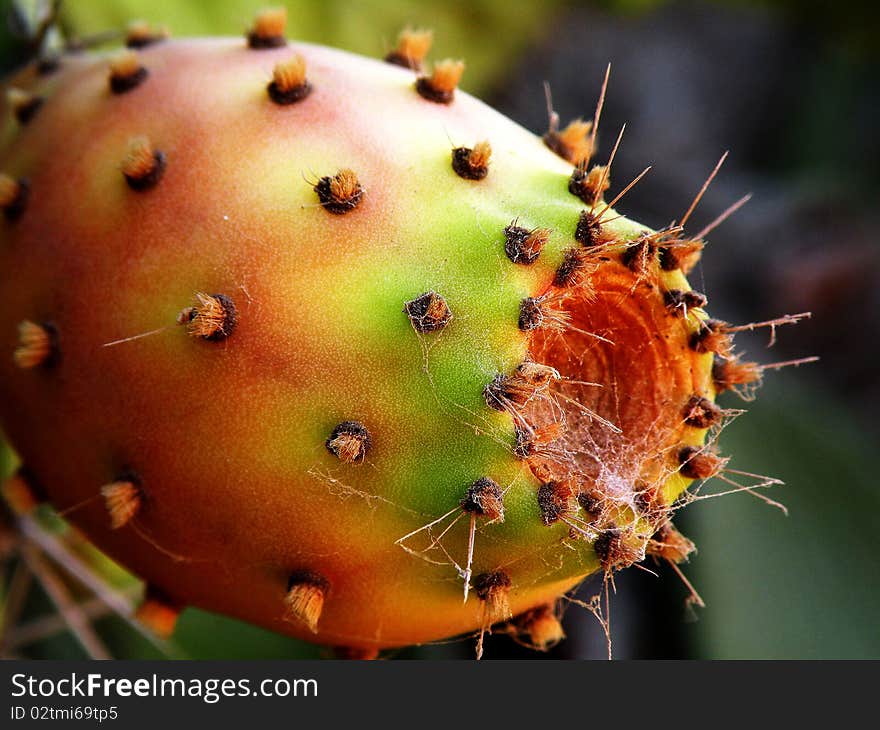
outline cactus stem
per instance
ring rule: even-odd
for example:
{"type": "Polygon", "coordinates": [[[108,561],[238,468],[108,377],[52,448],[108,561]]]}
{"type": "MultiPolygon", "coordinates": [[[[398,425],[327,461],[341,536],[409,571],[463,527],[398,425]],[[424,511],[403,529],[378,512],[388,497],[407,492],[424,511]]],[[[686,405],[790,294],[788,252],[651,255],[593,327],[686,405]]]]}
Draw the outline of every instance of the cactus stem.
{"type": "Polygon", "coordinates": [[[19,218],[25,209],[29,195],[29,185],[27,181],[23,179],[16,179],[4,173],[0,173],[0,205],[7,220],[13,221],[19,218]]]}
{"type": "Polygon", "coordinates": [[[110,517],[111,529],[116,530],[126,525],[137,515],[143,504],[143,493],[139,477],[132,473],[128,472],[112,482],[101,487],[101,494],[105,501],[105,505],[110,517]]]}
{"type": "Polygon", "coordinates": [[[209,295],[198,291],[195,295],[195,306],[188,307],[181,311],[177,318],[177,324],[186,325],[188,335],[211,341],[223,340],[231,335],[237,324],[237,310],[233,301],[226,295],[217,293],[209,295]]]}
{"type": "Polygon", "coordinates": [[[141,64],[138,54],[132,50],[124,50],[111,60],[110,64],[109,85],[113,94],[122,94],[132,90],[145,81],[149,74],[148,70],[141,64]]]}
{"type": "Polygon", "coordinates": [[[539,228],[530,230],[519,226],[514,221],[504,229],[505,243],[505,254],[511,262],[521,264],[530,265],[535,262],[550,239],[551,231],[545,228],[539,228]]]}
{"type": "Polygon", "coordinates": [[[317,633],[319,620],[323,610],[324,603],[330,588],[330,582],[321,575],[313,571],[303,570],[293,573],[289,578],[284,602],[285,606],[285,620],[303,622],[312,633],[317,633]]]}
{"type": "Polygon", "coordinates": [[[489,169],[489,162],[491,155],[491,144],[485,140],[477,143],[473,148],[459,147],[452,150],[452,168],[459,177],[470,180],[482,180],[487,176],[489,169]]]}
{"type": "Polygon", "coordinates": [[[291,105],[307,97],[312,92],[312,87],[306,78],[306,64],[304,59],[300,54],[296,54],[289,59],[276,64],[273,71],[273,79],[267,87],[268,94],[272,101],[280,105],[291,105]]]}
{"type": "Polygon", "coordinates": [[[344,214],[357,207],[363,198],[364,191],[355,172],[350,169],[340,169],[334,177],[326,176],[321,178],[313,188],[317,194],[322,207],[333,214],[344,214]]]}
{"type": "Polygon", "coordinates": [[[285,46],[287,42],[284,36],[287,20],[287,9],[282,7],[263,9],[256,14],[254,23],[247,35],[248,48],[257,50],[277,48],[285,46]]]}
{"type": "Polygon", "coordinates": [[[13,357],[15,364],[21,369],[29,369],[39,366],[50,367],[56,363],[59,354],[57,330],[53,324],[45,322],[39,324],[25,319],[19,325],[19,345],[14,352],[13,357]]]}
{"type": "Polygon", "coordinates": [[[428,29],[414,29],[406,27],[399,34],[396,47],[385,56],[384,60],[389,63],[416,71],[421,71],[423,62],[429,51],[433,41],[433,32],[428,29]]]}
{"type": "Polygon", "coordinates": [[[429,291],[412,300],[405,303],[404,310],[417,333],[428,333],[443,329],[451,320],[453,315],[444,297],[433,291],[429,291]]]}
{"type": "Polygon", "coordinates": [[[359,421],[346,421],[335,426],[325,443],[326,449],[344,463],[362,463],[372,444],[372,438],[367,428],[359,421]]]}
{"type": "Polygon", "coordinates": [[[689,426],[700,429],[706,429],[720,422],[724,413],[722,409],[712,401],[695,393],[688,401],[683,410],[684,422],[689,426]]]}
{"type": "Polygon", "coordinates": [[[126,32],[125,45],[131,49],[140,49],[160,42],[165,40],[170,36],[167,28],[162,27],[155,30],[146,21],[133,21],[128,26],[126,32]]]}
{"type": "Polygon", "coordinates": [[[31,121],[45,101],[42,97],[14,87],[10,87],[7,91],[7,103],[18,122],[22,125],[26,125],[31,121]]]}
{"type": "Polygon", "coordinates": [[[430,76],[421,76],[417,79],[415,87],[418,92],[424,99],[441,104],[450,104],[454,99],[454,93],[459,83],[465,67],[464,61],[458,60],[446,59],[435,64],[430,76]]]}
{"type": "Polygon", "coordinates": [[[139,192],[145,191],[155,186],[161,179],[164,173],[166,165],[166,159],[164,153],[153,149],[147,137],[139,136],[129,140],[127,153],[122,165],[122,173],[127,183],[132,190],[139,192]]]}

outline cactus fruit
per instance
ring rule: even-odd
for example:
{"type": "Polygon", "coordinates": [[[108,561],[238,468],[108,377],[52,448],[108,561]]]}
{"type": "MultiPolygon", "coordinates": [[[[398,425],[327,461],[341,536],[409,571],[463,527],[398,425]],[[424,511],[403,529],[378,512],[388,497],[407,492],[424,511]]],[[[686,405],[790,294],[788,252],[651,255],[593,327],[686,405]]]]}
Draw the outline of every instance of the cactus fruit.
{"type": "Polygon", "coordinates": [[[566,593],[596,571],[612,572],[653,556],[680,563],[693,548],[668,522],[692,480],[709,478],[726,467],[710,443],[728,413],[713,402],[716,391],[753,387],[763,369],[736,359],[730,342],[735,329],[705,315],[706,297],[692,290],[685,276],[700,255],[703,234],[686,236],[681,223],[656,231],[618,214],[609,200],[610,165],[591,166],[597,120],[550,131],[543,141],[456,88],[465,64],[455,60],[425,63],[430,34],[406,34],[385,63],[285,39],[283,16],[267,12],[242,39],[165,40],[166,33],[134,25],[122,55],[64,54],[52,67],[30,66],[8,82],[0,155],[0,350],[0,413],[4,430],[25,465],[6,487],[15,505],[48,500],[104,551],[145,579],[149,589],[140,617],[166,635],[183,606],[197,605],[357,655],[503,625],[522,641],[543,650],[563,637],[557,616],[566,593]]]}

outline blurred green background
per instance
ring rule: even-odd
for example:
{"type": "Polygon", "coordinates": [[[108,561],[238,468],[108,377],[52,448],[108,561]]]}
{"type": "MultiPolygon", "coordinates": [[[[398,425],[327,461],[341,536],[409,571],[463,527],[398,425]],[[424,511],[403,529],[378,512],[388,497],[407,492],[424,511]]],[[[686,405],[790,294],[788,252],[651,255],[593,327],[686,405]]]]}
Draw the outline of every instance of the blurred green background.
{"type": "MultiPolygon", "coordinates": [[[[734,468],[778,477],[787,483],[769,494],[789,507],[789,517],[745,494],[695,502],[675,522],[701,549],[685,570],[708,605],[695,615],[684,607],[685,590],[669,569],[658,568],[659,578],[637,569],[618,574],[612,609],[616,658],[880,658],[880,580],[875,567],[880,546],[880,485],[877,480],[880,398],[880,240],[880,11],[874,3],[807,1],[672,2],[641,0],[512,2],[508,0],[391,0],[385,1],[289,0],[289,30],[291,38],[339,46],[371,56],[383,56],[405,24],[435,29],[434,57],[463,57],[469,62],[463,85],[539,134],[547,124],[542,82],[548,81],[562,119],[591,116],[606,63],[613,69],[600,138],[600,161],[623,120],[629,125],[616,165],[618,183],[652,163],[655,168],[621,206],[626,214],[658,228],[681,213],[723,150],[732,154],[694,218],[695,231],[747,191],[755,194],[750,204],[712,235],[704,262],[694,273],[692,284],[709,295],[713,314],[738,323],[810,309],[811,321],[779,331],[779,342],[768,352],[766,334],[737,341],[749,356],[765,363],[816,354],[819,364],[769,373],[756,401],[724,432],[721,443],[734,468]]],[[[174,35],[241,34],[260,4],[246,0],[72,0],[64,5],[61,25],[67,38],[87,38],[141,19],[168,25],[174,35]]],[[[318,657],[322,650],[194,609],[184,613],[170,654],[197,658],[318,657]]],[[[548,655],[555,658],[604,657],[604,636],[588,612],[572,607],[564,619],[569,638],[548,655]]],[[[29,50],[22,24],[37,4],[1,1],[0,64],[7,71],[26,61],[29,50]]],[[[116,657],[149,657],[161,654],[116,617],[95,620],[116,657]]],[[[14,649],[22,657],[81,657],[77,642],[63,633],[14,649]]],[[[393,652],[396,657],[471,657],[469,640],[393,652]]],[[[537,657],[503,637],[489,639],[486,657],[537,657]]],[[[24,613],[32,626],[49,604],[32,590],[24,613]]],[[[110,571],[120,588],[132,588],[130,577],[110,571]]],[[[581,591],[585,600],[598,588],[594,581],[581,591]]],[[[725,406],[741,407],[735,396],[724,395],[725,406]]],[[[6,453],[0,465],[7,472],[13,461],[6,453]]]]}

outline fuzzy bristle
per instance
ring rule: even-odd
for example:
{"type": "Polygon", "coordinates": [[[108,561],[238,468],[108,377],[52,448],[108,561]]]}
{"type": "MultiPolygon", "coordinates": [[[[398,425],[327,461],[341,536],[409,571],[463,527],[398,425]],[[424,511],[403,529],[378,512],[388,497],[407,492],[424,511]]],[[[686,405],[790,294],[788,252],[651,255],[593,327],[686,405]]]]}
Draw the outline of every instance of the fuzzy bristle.
{"type": "Polygon", "coordinates": [[[560,642],[566,637],[554,604],[545,604],[516,617],[512,623],[511,632],[517,641],[535,650],[545,652],[560,642]]]}
{"type": "Polygon", "coordinates": [[[331,195],[338,201],[350,201],[360,194],[361,188],[358,178],[355,172],[350,169],[342,169],[331,179],[330,186],[331,195]]]}
{"type": "Polygon", "coordinates": [[[706,447],[686,446],[678,451],[678,459],[680,466],[680,473],[687,478],[703,480],[709,479],[719,473],[727,463],[726,459],[718,456],[706,447]]]}
{"type": "Polygon", "coordinates": [[[546,526],[554,524],[567,515],[576,511],[578,505],[577,500],[577,490],[573,480],[564,480],[547,482],[540,487],[537,494],[538,505],[540,510],[542,523],[546,526]]]}
{"type": "Polygon", "coordinates": [[[486,518],[489,522],[503,521],[504,513],[502,491],[499,485],[493,480],[487,477],[481,477],[473,482],[468,489],[466,494],[460,503],[462,510],[471,514],[486,518]]]}
{"type": "Polygon", "coordinates": [[[273,71],[273,78],[267,88],[271,100],[280,105],[289,105],[300,101],[309,95],[312,89],[311,85],[306,79],[306,61],[300,54],[296,54],[287,60],[277,63],[273,71]]]}
{"type": "Polygon", "coordinates": [[[621,262],[634,273],[640,276],[648,274],[656,264],[656,260],[657,249],[654,238],[651,234],[645,234],[627,244],[621,255],[621,262]]]}
{"type": "Polygon", "coordinates": [[[572,164],[580,166],[586,164],[592,155],[592,122],[576,119],[571,122],[561,131],[552,129],[544,135],[545,144],[558,155],[572,164]]]}
{"type": "Polygon", "coordinates": [[[109,67],[111,76],[120,77],[125,77],[130,76],[135,73],[141,68],[141,64],[139,56],[136,51],[129,49],[118,53],[110,61],[109,67]]]}
{"type": "Polygon", "coordinates": [[[659,250],[659,259],[661,268],[665,271],[673,271],[679,269],[685,274],[689,273],[700,259],[702,250],[704,246],[703,242],[699,240],[690,240],[686,241],[677,241],[661,246],[659,250]]]}
{"type": "Polygon", "coordinates": [[[216,341],[224,339],[231,335],[237,323],[237,310],[232,300],[224,294],[209,294],[198,292],[194,295],[195,305],[182,310],[177,319],[177,324],[186,324],[188,335],[212,341],[216,341]]]}
{"type": "Polygon", "coordinates": [[[586,203],[596,203],[610,187],[609,166],[595,165],[587,171],[585,167],[580,165],[575,167],[569,179],[568,188],[570,192],[578,197],[586,203]]]}
{"type": "Polygon", "coordinates": [[[514,223],[504,228],[505,244],[505,253],[509,260],[514,263],[529,265],[535,262],[550,239],[551,233],[550,229],[538,228],[531,230],[518,226],[514,223]]]}
{"type": "Polygon", "coordinates": [[[15,87],[8,87],[6,94],[6,98],[7,104],[18,122],[23,125],[29,123],[43,104],[43,98],[39,96],[15,87]]]}
{"type": "Polygon", "coordinates": [[[562,332],[570,325],[570,315],[563,307],[564,295],[554,294],[548,294],[538,298],[530,297],[521,300],[518,323],[519,329],[525,331],[530,331],[541,327],[552,328],[562,332]]]}
{"type": "Polygon", "coordinates": [[[126,156],[122,164],[122,172],[127,178],[142,179],[152,172],[155,166],[155,153],[149,141],[146,137],[141,136],[130,139],[126,156]]]}
{"type": "Polygon", "coordinates": [[[733,340],[727,329],[729,325],[721,320],[709,319],[701,321],[698,330],[691,335],[689,342],[691,349],[700,354],[713,353],[723,358],[731,358],[733,351],[733,340]]]}
{"type": "Polygon", "coordinates": [[[53,328],[49,325],[35,323],[29,320],[24,320],[18,325],[19,335],[19,344],[13,355],[14,362],[19,368],[28,369],[43,365],[49,365],[53,361],[55,353],[55,336],[53,328]]]}
{"type": "Polygon", "coordinates": [[[529,361],[525,361],[518,366],[512,375],[497,375],[483,390],[484,399],[487,405],[496,410],[503,411],[521,407],[537,394],[546,392],[550,384],[560,378],[560,373],[553,368],[542,364],[529,361]]]}
{"type": "Polygon", "coordinates": [[[416,83],[416,89],[423,98],[437,103],[450,104],[454,98],[454,93],[459,83],[465,68],[465,63],[460,60],[446,59],[435,64],[430,76],[421,76],[416,83]]]}
{"type": "Polygon", "coordinates": [[[469,156],[469,161],[472,166],[478,168],[487,167],[492,152],[490,143],[486,140],[484,140],[477,143],[472,150],[469,156]]]}
{"type": "Polygon", "coordinates": [[[353,170],[345,168],[338,171],[334,177],[325,176],[320,179],[314,188],[323,207],[330,212],[336,214],[344,214],[357,207],[364,196],[364,190],[356,174],[353,170]]]}
{"type": "Polygon", "coordinates": [[[582,287],[586,286],[591,274],[598,268],[595,263],[591,261],[590,252],[582,248],[569,248],[564,251],[562,261],[555,273],[553,284],[558,287],[582,287]]]}
{"type": "Polygon", "coordinates": [[[283,7],[275,7],[261,10],[256,14],[253,25],[247,36],[249,46],[254,49],[275,48],[285,45],[286,41],[284,37],[287,21],[287,9],[283,7]]]}
{"type": "Polygon", "coordinates": [[[602,226],[597,215],[588,210],[583,210],[580,214],[575,229],[574,238],[586,248],[595,248],[601,245],[604,241],[604,236],[602,226]]]}
{"type": "Polygon", "coordinates": [[[593,543],[593,547],[603,569],[607,572],[623,569],[643,560],[647,548],[648,540],[639,536],[630,530],[612,528],[599,535],[593,543]]]}
{"type": "Polygon", "coordinates": [[[303,85],[306,79],[306,63],[304,58],[300,54],[296,54],[289,59],[281,62],[274,67],[273,74],[273,79],[276,86],[280,91],[285,92],[303,85]]]}
{"type": "Polygon", "coordinates": [[[716,358],[712,371],[716,392],[720,393],[729,390],[733,390],[743,395],[748,396],[750,392],[760,384],[762,378],[763,370],[757,362],[743,361],[735,358],[731,359],[716,358]]]}
{"type": "Polygon", "coordinates": [[[460,147],[453,149],[452,158],[452,168],[461,178],[472,180],[482,180],[487,176],[489,169],[489,163],[492,151],[490,143],[486,140],[477,143],[473,148],[460,147]]]}
{"type": "Polygon", "coordinates": [[[652,537],[647,545],[646,552],[650,555],[665,559],[675,564],[683,563],[696,549],[694,543],[679,532],[670,521],[666,521],[652,537]]]}
{"type": "Polygon", "coordinates": [[[126,155],[122,163],[121,169],[126,181],[131,189],[140,192],[145,191],[155,186],[160,180],[164,174],[166,162],[164,154],[154,149],[148,138],[140,135],[129,140],[126,155]]]}
{"type": "Polygon", "coordinates": [[[691,397],[683,410],[684,420],[687,425],[700,429],[706,429],[718,423],[721,419],[723,415],[722,409],[712,401],[702,396],[696,394],[691,397]]]}
{"type": "Polygon", "coordinates": [[[146,21],[138,20],[132,22],[127,26],[125,43],[128,48],[142,48],[167,39],[170,34],[167,28],[163,26],[155,29],[146,21]]]}
{"type": "Polygon", "coordinates": [[[107,510],[110,517],[111,529],[116,530],[126,525],[136,516],[142,505],[142,493],[138,484],[130,480],[120,480],[102,486],[100,491],[104,499],[107,510]]]}
{"type": "Polygon", "coordinates": [[[452,318],[452,313],[444,297],[433,291],[429,291],[412,300],[405,303],[404,309],[414,329],[420,333],[434,332],[445,328],[452,318]]]}
{"type": "Polygon", "coordinates": [[[147,77],[148,71],[141,63],[139,55],[133,50],[128,49],[119,53],[111,59],[109,67],[109,83],[111,91],[115,94],[121,94],[129,91],[140,85],[147,77]]]}
{"type": "Polygon", "coordinates": [[[511,614],[509,602],[509,596],[512,582],[508,573],[502,570],[481,574],[475,577],[473,583],[474,591],[478,598],[483,604],[484,625],[488,626],[510,618],[511,614]]]}
{"type": "Polygon", "coordinates": [[[304,623],[312,633],[317,633],[319,621],[330,586],[329,582],[321,575],[312,571],[300,571],[290,576],[284,602],[285,603],[285,619],[304,623]]]}
{"type": "Polygon", "coordinates": [[[433,42],[433,31],[428,29],[414,29],[407,27],[399,33],[396,48],[386,55],[385,61],[397,65],[416,71],[420,70],[433,42]]]}
{"type": "Polygon", "coordinates": [[[694,290],[687,290],[671,289],[664,292],[664,302],[672,314],[676,316],[683,314],[692,309],[703,309],[708,303],[708,298],[703,294],[694,290]]]}
{"type": "Polygon", "coordinates": [[[371,436],[367,428],[361,423],[357,421],[346,421],[336,425],[325,443],[326,449],[344,463],[362,463],[372,444],[371,436]]]}

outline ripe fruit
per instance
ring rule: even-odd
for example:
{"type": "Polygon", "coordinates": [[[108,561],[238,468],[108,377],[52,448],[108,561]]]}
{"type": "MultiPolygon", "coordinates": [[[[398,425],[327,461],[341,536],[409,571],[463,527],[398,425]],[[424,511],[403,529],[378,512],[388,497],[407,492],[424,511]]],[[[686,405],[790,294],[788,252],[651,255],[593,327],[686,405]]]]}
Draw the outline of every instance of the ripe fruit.
{"type": "Polygon", "coordinates": [[[420,71],[429,36],[406,36],[387,64],[284,39],[282,18],[269,12],[241,39],[174,41],[138,30],[129,51],[116,56],[66,55],[51,72],[29,67],[10,82],[0,156],[0,205],[4,212],[0,255],[0,411],[5,432],[27,466],[6,487],[11,498],[27,490],[51,502],[106,552],[144,578],[150,586],[141,618],[168,632],[178,608],[194,604],[324,644],[364,651],[433,640],[509,621],[522,640],[544,649],[562,636],[556,617],[559,598],[593,572],[624,568],[652,554],[677,562],[693,547],[668,522],[690,480],[708,478],[725,464],[704,445],[726,416],[713,399],[717,389],[752,385],[762,370],[733,358],[730,327],[704,314],[705,299],[684,278],[699,256],[702,236],[686,237],[680,224],[657,232],[621,216],[605,199],[611,165],[590,167],[596,125],[580,122],[540,140],[456,88],[465,66],[445,60],[420,71]]]}

